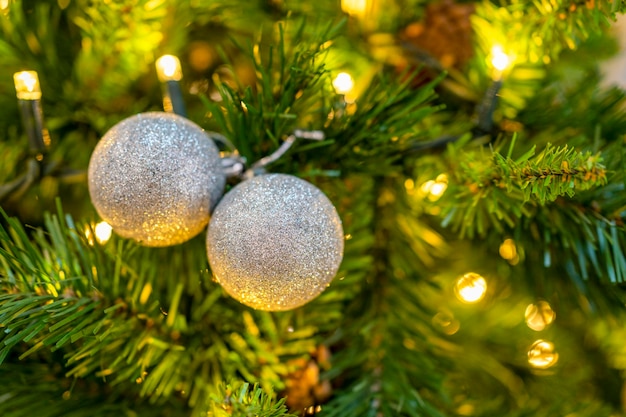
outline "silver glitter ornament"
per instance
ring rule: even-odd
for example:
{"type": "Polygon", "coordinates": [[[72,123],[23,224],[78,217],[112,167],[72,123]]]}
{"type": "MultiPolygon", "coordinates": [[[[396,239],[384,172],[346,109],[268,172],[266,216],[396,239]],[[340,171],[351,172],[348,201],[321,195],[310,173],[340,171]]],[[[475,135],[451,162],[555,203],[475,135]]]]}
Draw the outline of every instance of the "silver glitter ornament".
{"type": "Polygon", "coordinates": [[[307,303],[324,291],[336,274],[343,256],[344,239],[341,221],[334,206],[320,190],[311,184],[293,176],[281,174],[269,174],[254,177],[239,184],[226,194],[215,209],[209,225],[207,239],[207,252],[211,268],[215,278],[231,296],[244,304],[259,310],[278,311],[293,309],[307,303]]]}
{"type": "Polygon", "coordinates": [[[113,126],[98,143],[91,157],[88,173],[88,182],[91,199],[99,215],[122,237],[135,239],[143,245],[157,247],[179,244],[199,234],[208,223],[210,213],[223,193],[225,182],[217,147],[199,126],[178,115],[160,112],[149,112],[130,117],[113,126]]]}

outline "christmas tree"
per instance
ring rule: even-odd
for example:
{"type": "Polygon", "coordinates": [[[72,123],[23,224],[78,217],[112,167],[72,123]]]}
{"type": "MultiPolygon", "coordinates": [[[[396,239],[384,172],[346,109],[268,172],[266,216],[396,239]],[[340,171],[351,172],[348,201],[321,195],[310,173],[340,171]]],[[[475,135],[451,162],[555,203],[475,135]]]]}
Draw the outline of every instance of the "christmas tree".
{"type": "Polygon", "coordinates": [[[615,24],[626,3],[618,0],[455,1],[403,0],[119,0],[0,0],[0,389],[0,416],[340,416],[614,416],[626,414],[626,288],[625,177],[626,92],[606,83],[603,63],[620,50],[615,24]]]}

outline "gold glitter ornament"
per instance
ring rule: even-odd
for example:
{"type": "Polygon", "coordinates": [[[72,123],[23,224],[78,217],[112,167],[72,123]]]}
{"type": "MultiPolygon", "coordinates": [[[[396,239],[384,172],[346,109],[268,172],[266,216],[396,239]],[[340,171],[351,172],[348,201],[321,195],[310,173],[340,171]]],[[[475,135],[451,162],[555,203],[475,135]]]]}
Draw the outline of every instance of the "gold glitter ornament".
{"type": "Polygon", "coordinates": [[[171,113],[149,112],[130,117],[113,126],[98,143],[91,157],[88,173],[88,182],[91,199],[98,213],[120,236],[133,239],[146,246],[160,247],[178,244],[188,240],[201,232],[208,223],[210,213],[223,193],[225,179],[216,145],[200,127],[183,117],[171,113]]]}
{"type": "Polygon", "coordinates": [[[268,174],[254,177],[239,184],[226,194],[215,209],[209,225],[207,239],[207,251],[210,265],[215,278],[230,295],[242,303],[259,310],[280,311],[296,308],[310,301],[324,291],[336,274],[343,256],[344,239],[341,221],[334,206],[320,190],[311,184],[293,176],[281,174],[268,174]]]}

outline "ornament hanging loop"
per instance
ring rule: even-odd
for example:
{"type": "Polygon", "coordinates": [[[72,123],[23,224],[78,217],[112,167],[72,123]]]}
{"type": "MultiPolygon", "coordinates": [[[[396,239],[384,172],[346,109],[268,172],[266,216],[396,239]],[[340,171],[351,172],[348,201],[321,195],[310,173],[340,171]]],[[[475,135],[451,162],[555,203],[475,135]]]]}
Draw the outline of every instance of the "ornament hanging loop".
{"type": "Polygon", "coordinates": [[[266,172],[265,167],[282,157],[291,147],[297,139],[303,139],[320,141],[325,138],[324,132],[320,130],[308,130],[296,129],[292,134],[287,137],[278,149],[268,156],[262,158],[256,162],[247,170],[243,174],[243,178],[250,178],[258,174],[266,172]]]}
{"type": "Polygon", "coordinates": [[[224,148],[228,151],[220,151],[220,158],[223,172],[227,179],[234,178],[239,178],[244,174],[246,163],[246,158],[240,155],[233,143],[223,135],[215,132],[210,132],[209,136],[213,139],[220,149],[224,148]]]}
{"type": "Polygon", "coordinates": [[[222,170],[228,179],[242,180],[251,178],[255,176],[266,172],[265,167],[279,159],[290,149],[297,139],[301,139],[321,141],[325,139],[325,135],[323,131],[319,130],[309,130],[295,129],[292,134],[288,136],[276,151],[269,155],[262,158],[251,165],[250,168],[246,169],[246,158],[240,155],[233,143],[226,137],[218,133],[210,132],[211,137],[220,147],[229,150],[220,152],[222,170]]]}

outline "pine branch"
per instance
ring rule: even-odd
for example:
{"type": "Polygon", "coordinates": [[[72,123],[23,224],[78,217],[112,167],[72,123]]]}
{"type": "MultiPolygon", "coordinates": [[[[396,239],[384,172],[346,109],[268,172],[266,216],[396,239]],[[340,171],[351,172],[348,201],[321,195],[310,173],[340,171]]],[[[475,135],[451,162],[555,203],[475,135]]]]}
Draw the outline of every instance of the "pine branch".
{"type": "Polygon", "coordinates": [[[624,11],[626,6],[621,2],[606,0],[587,2],[575,2],[564,0],[553,2],[543,0],[534,2],[530,5],[516,0],[503,7],[489,2],[482,2],[478,8],[473,21],[481,43],[489,46],[495,43],[506,45],[524,62],[531,62],[556,60],[564,49],[575,49],[583,42],[593,36],[599,35],[610,25],[610,21],[615,19],[616,13],[624,11]]]}
{"type": "Polygon", "coordinates": [[[324,65],[325,43],[331,40],[341,26],[329,25],[313,39],[304,39],[301,25],[296,30],[293,38],[287,43],[284,26],[280,25],[278,35],[279,41],[276,48],[262,49],[260,45],[246,48],[247,54],[253,61],[257,75],[257,82],[254,87],[234,88],[222,82],[217,86],[222,98],[222,103],[213,102],[205,98],[204,102],[221,130],[235,145],[243,156],[247,157],[251,162],[265,155],[268,142],[276,148],[280,141],[295,129],[309,127],[317,118],[317,128],[321,127],[319,121],[326,117],[327,96],[328,91],[323,82],[327,77],[327,70],[324,65]]]}
{"type": "Polygon", "coordinates": [[[533,207],[544,205],[562,195],[572,196],[577,192],[601,186],[606,183],[606,172],[599,155],[579,152],[573,149],[548,146],[541,153],[533,157],[534,148],[514,160],[509,156],[505,157],[498,152],[474,151],[462,154],[452,148],[448,157],[457,168],[454,174],[456,184],[451,184],[445,198],[446,205],[442,214],[444,226],[450,226],[462,236],[484,236],[491,226],[502,232],[504,225],[512,228],[516,221],[524,217],[530,217],[534,211],[533,207]]]}
{"type": "MultiPolygon", "coordinates": [[[[420,123],[434,115],[440,108],[430,104],[435,97],[434,88],[441,79],[435,80],[417,89],[412,89],[410,85],[415,74],[406,74],[399,78],[406,80],[399,83],[394,79],[381,75],[372,86],[359,99],[353,112],[332,119],[327,128],[327,136],[335,139],[334,143],[326,157],[331,156],[333,161],[341,161],[342,170],[346,172],[361,172],[365,162],[370,175],[387,175],[395,166],[399,166],[405,152],[431,137],[431,132],[420,123]]],[[[318,157],[324,160],[324,155],[318,157]]]]}
{"type": "MultiPolygon", "coordinates": [[[[497,44],[503,48],[512,61],[511,66],[505,75],[503,87],[500,93],[500,110],[505,117],[514,118],[518,112],[527,108],[540,89],[543,79],[550,74],[558,73],[558,63],[563,54],[580,48],[585,49],[585,43],[594,45],[593,58],[588,62],[597,62],[600,55],[614,48],[606,32],[617,13],[625,7],[623,2],[606,0],[590,2],[554,1],[541,0],[530,3],[515,0],[504,2],[482,2],[477,5],[476,12],[472,17],[472,24],[476,34],[476,59],[471,64],[469,77],[479,92],[485,91],[490,80],[486,75],[493,70],[486,65],[491,60],[490,53],[492,47],[497,44]]],[[[576,70],[580,69],[584,60],[578,54],[576,70]]]]}
{"type": "Polygon", "coordinates": [[[442,224],[463,236],[484,238],[495,231],[503,240],[507,233],[521,235],[530,234],[532,244],[543,256],[542,263],[546,268],[555,265],[555,259],[566,267],[566,273],[581,289],[587,287],[586,280],[592,279],[608,283],[620,283],[626,278],[626,243],[621,208],[625,203],[621,197],[623,185],[619,183],[620,176],[612,178],[608,186],[607,171],[599,154],[583,153],[567,147],[554,147],[549,145],[539,155],[533,156],[533,150],[515,159],[493,151],[488,161],[486,152],[480,151],[462,156],[452,149],[450,155],[461,169],[454,174],[456,184],[450,183],[442,199],[429,205],[441,207],[442,224]],[[458,162],[464,156],[469,159],[458,162]]]}
{"type": "MultiPolygon", "coordinates": [[[[148,0],[116,2],[108,7],[102,7],[85,0],[77,2],[71,11],[71,22],[80,29],[83,47],[76,58],[74,72],[82,91],[89,92],[89,99],[104,102],[118,98],[131,87],[134,82],[148,70],[148,65],[140,65],[136,63],[153,62],[154,54],[163,38],[161,31],[163,27],[163,21],[168,12],[168,2],[156,2],[148,0]]],[[[80,89],[75,94],[81,98],[80,89]]]]}
{"type": "Polygon", "coordinates": [[[239,376],[281,389],[285,387],[283,379],[297,367],[291,360],[308,356],[315,346],[316,328],[305,322],[300,323],[295,331],[290,324],[291,314],[282,318],[261,312],[240,314],[241,306],[229,300],[220,300],[224,294],[215,283],[208,289],[198,282],[198,270],[207,268],[203,242],[192,250],[177,247],[170,250],[174,256],[162,257],[162,251],[121,243],[103,248],[98,245],[91,246],[86,238],[78,232],[70,217],[47,216],[47,232],[35,229],[33,242],[17,220],[4,217],[11,229],[0,228],[0,262],[3,266],[0,281],[7,294],[0,297],[0,323],[4,330],[0,335],[0,360],[5,360],[11,351],[27,346],[20,356],[22,360],[38,352],[47,355],[59,349],[63,353],[67,376],[77,378],[102,377],[121,390],[130,383],[137,387],[136,394],[154,404],[162,402],[182,391],[193,410],[206,410],[207,389],[217,382],[239,376]],[[158,278],[165,276],[184,276],[187,284],[158,278]]]}
{"type": "MultiPolygon", "coordinates": [[[[564,195],[571,197],[577,192],[605,185],[607,181],[605,168],[602,164],[602,159],[599,154],[593,155],[589,152],[583,153],[570,149],[566,146],[559,148],[548,144],[542,152],[531,160],[527,159],[526,155],[530,156],[530,152],[515,161],[496,152],[494,156],[497,167],[491,182],[500,187],[506,187],[508,192],[518,189],[523,190],[523,197],[525,202],[532,199],[542,205],[564,195]]],[[[485,184],[476,184],[481,189],[485,184]]]]}
{"type": "Polygon", "coordinates": [[[229,416],[238,417],[256,416],[261,417],[296,417],[296,414],[289,414],[284,404],[284,400],[275,401],[271,393],[267,394],[257,386],[250,387],[250,383],[229,385],[222,387],[220,395],[212,397],[212,404],[207,416],[212,417],[225,417],[229,416]]]}
{"type": "MultiPolygon", "coordinates": [[[[277,147],[280,140],[297,128],[308,127],[314,129],[324,128],[327,140],[317,143],[298,143],[292,152],[305,165],[304,158],[315,160],[319,167],[336,168],[337,161],[341,161],[342,170],[346,175],[359,171],[364,161],[368,161],[368,167],[378,167],[380,175],[384,174],[401,160],[403,152],[429,137],[428,132],[419,128],[418,123],[437,111],[437,107],[428,104],[434,97],[434,88],[438,79],[416,90],[409,88],[413,75],[407,73],[401,84],[390,77],[381,76],[359,99],[358,105],[350,105],[345,109],[335,109],[342,99],[331,91],[329,74],[323,59],[327,52],[326,46],[338,32],[341,26],[329,26],[313,41],[304,39],[300,29],[296,31],[295,39],[286,44],[284,28],[279,31],[279,43],[275,49],[263,50],[261,44],[249,49],[248,53],[253,59],[257,75],[256,88],[234,88],[225,83],[218,84],[222,101],[218,103],[204,100],[215,122],[248,160],[255,160],[267,153],[268,146],[277,147]]],[[[283,171],[288,172],[298,170],[284,158],[275,164],[283,171]]]]}
{"type": "MultiPolygon", "coordinates": [[[[523,221],[521,228],[533,230],[541,227],[541,234],[533,234],[533,242],[538,252],[543,253],[542,264],[546,267],[563,265],[567,274],[577,285],[579,289],[585,290],[587,286],[586,282],[591,280],[607,284],[623,283],[626,278],[626,241],[623,219],[620,214],[601,212],[596,199],[591,198],[594,204],[588,205],[559,202],[554,206],[541,207],[532,220],[523,221]]],[[[616,195],[620,194],[624,186],[619,186],[616,195]]],[[[623,297],[622,293],[617,297],[623,297]]]]}
{"type": "MultiPolygon", "coordinates": [[[[156,406],[145,401],[137,401],[132,392],[115,392],[105,383],[94,380],[79,380],[65,377],[59,374],[59,369],[53,369],[45,364],[23,363],[19,365],[4,365],[0,378],[0,385],[4,386],[0,401],[0,412],[4,415],[15,417],[26,417],[35,414],[42,417],[55,417],[64,416],[75,417],[123,415],[154,416],[156,406]],[[47,407],[41,406],[43,401],[47,407]]],[[[296,417],[288,413],[283,400],[276,400],[273,393],[249,384],[237,382],[220,388],[202,398],[203,411],[197,410],[191,416],[236,417],[247,417],[252,415],[261,417],[296,417]]],[[[168,402],[158,405],[159,415],[180,415],[179,399],[174,399],[168,402]]]]}
{"type": "MultiPolygon", "coordinates": [[[[589,143],[592,138],[595,147],[602,146],[603,141],[609,142],[618,141],[626,128],[626,115],[623,110],[626,103],[626,93],[618,88],[598,89],[600,75],[596,67],[576,72],[571,71],[575,65],[578,69],[581,61],[586,62],[586,58],[580,57],[580,52],[566,57],[558,63],[543,87],[519,116],[519,121],[534,133],[533,141],[540,143],[545,140],[558,144],[572,143],[573,138],[580,142],[589,143]],[[581,135],[576,138],[576,132],[581,135]]],[[[587,46],[586,54],[591,55],[606,42],[599,45],[595,43],[587,46]]]]}
{"type": "MultiPolygon", "coordinates": [[[[341,349],[333,359],[333,365],[327,376],[333,378],[341,375],[346,388],[322,409],[328,416],[374,416],[378,415],[411,416],[443,416],[437,409],[446,406],[440,403],[441,397],[435,393],[440,391],[445,365],[441,355],[450,345],[439,338],[431,324],[431,316],[422,292],[430,284],[422,281],[423,277],[411,271],[424,268],[414,250],[415,246],[407,244],[418,231],[426,228],[416,217],[410,216],[401,221],[391,214],[406,204],[403,190],[391,181],[381,181],[373,188],[366,188],[361,191],[361,199],[369,195],[377,200],[375,218],[375,241],[371,251],[374,262],[370,269],[370,274],[360,296],[355,297],[348,311],[359,315],[348,314],[340,330],[341,337],[337,342],[341,349]],[[369,346],[366,351],[359,346],[369,346]]],[[[443,242],[428,242],[442,252],[443,242]]]]}

